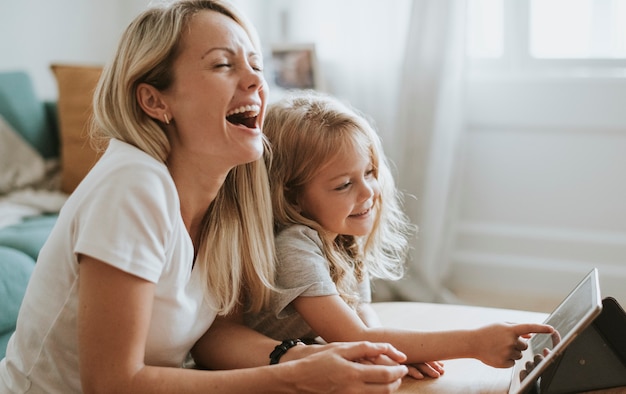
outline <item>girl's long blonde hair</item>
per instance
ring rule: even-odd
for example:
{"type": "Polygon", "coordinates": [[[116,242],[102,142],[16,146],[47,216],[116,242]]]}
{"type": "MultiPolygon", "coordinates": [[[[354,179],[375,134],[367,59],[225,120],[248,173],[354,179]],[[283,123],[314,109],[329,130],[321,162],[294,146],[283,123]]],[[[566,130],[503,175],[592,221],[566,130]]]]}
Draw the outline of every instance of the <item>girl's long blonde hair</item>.
{"type": "MultiPolygon", "coordinates": [[[[256,32],[243,16],[227,2],[219,0],[181,0],[147,9],[131,23],[123,34],[113,61],[104,68],[94,96],[94,119],[91,136],[96,143],[114,138],[133,145],[162,162],[166,162],[171,149],[167,134],[162,124],[145,114],[136,100],[136,89],[140,83],[147,83],[160,90],[166,90],[173,82],[172,65],[178,54],[181,37],[193,16],[199,12],[209,10],[226,15],[244,28],[256,49],[261,52],[256,32]]],[[[251,310],[259,310],[267,301],[274,282],[274,254],[271,207],[266,168],[262,159],[232,169],[204,217],[199,249],[196,261],[205,276],[207,300],[212,300],[219,314],[228,314],[247,296],[251,310]]]]}
{"type": "Polygon", "coordinates": [[[271,145],[273,155],[265,160],[268,164],[274,219],[275,234],[292,224],[303,224],[316,230],[320,235],[325,256],[328,260],[331,273],[341,295],[348,303],[354,305],[358,300],[356,285],[366,272],[373,278],[397,280],[403,276],[404,262],[408,248],[408,236],[415,231],[401,207],[401,196],[397,189],[378,135],[365,117],[355,109],[328,95],[312,91],[301,91],[292,93],[280,101],[269,106],[264,125],[264,131],[271,145]],[[340,235],[332,243],[324,236],[325,230],[316,222],[303,216],[297,207],[297,199],[303,188],[329,160],[343,153],[347,147],[356,147],[365,154],[369,156],[381,189],[380,196],[375,203],[377,216],[371,234],[363,237],[340,235]]]}

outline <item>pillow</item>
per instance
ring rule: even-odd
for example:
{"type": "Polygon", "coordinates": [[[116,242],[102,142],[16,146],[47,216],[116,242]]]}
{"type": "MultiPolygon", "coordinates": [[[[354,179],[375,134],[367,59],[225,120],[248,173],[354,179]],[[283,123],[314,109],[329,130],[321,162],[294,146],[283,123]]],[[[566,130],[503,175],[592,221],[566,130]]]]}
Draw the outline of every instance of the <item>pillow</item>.
{"type": "Polygon", "coordinates": [[[99,158],[99,154],[91,146],[88,134],[92,112],[92,104],[93,94],[103,68],[96,66],[53,64],[51,68],[57,81],[58,91],[58,108],[60,143],[61,175],[61,190],[68,194],[72,192],[99,158]]]}
{"type": "Polygon", "coordinates": [[[21,71],[0,71],[0,113],[19,135],[42,155],[44,159],[57,158],[59,153],[56,119],[56,116],[52,116],[47,112],[51,105],[46,101],[39,100],[36,94],[33,83],[27,72],[21,71]]]}
{"type": "MultiPolygon", "coordinates": [[[[14,332],[19,309],[23,299],[28,282],[35,264],[35,262],[32,258],[21,252],[14,249],[0,246],[0,333],[14,332]]],[[[4,353],[7,343],[0,343],[0,358],[4,353]]]]}
{"type": "Polygon", "coordinates": [[[38,182],[44,177],[46,170],[45,162],[42,156],[30,145],[6,122],[4,118],[0,115],[0,169],[0,195],[29,186],[38,182]]]}

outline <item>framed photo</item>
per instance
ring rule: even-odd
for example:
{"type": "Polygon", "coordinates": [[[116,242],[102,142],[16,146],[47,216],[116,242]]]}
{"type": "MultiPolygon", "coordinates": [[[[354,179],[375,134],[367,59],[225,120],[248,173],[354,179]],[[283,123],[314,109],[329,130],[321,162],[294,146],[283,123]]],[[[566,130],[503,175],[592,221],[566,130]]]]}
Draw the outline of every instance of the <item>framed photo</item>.
{"type": "Polygon", "coordinates": [[[314,43],[305,43],[303,44],[287,44],[273,45],[271,51],[271,69],[272,73],[271,77],[273,85],[286,90],[293,89],[320,89],[320,79],[314,43]]]}

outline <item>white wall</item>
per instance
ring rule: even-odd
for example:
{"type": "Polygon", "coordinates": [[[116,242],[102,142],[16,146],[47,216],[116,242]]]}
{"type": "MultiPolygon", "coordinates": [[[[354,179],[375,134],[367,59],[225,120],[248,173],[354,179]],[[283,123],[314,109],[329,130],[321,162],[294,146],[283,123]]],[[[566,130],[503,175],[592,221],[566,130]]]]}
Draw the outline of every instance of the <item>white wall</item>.
{"type": "Polygon", "coordinates": [[[470,86],[467,150],[455,238],[450,286],[458,293],[475,303],[549,311],[593,266],[599,269],[603,296],[615,296],[622,305],[626,304],[626,179],[626,82],[623,78],[561,77],[493,78],[474,79],[470,86]],[[518,294],[518,299],[514,300],[506,294],[518,294]]]}
{"type": "MultiPolygon", "coordinates": [[[[132,18],[153,2],[161,0],[0,0],[0,71],[27,70],[33,79],[37,92],[41,98],[52,99],[57,97],[56,83],[49,67],[53,63],[70,63],[103,65],[111,58],[121,34],[132,18]]],[[[234,0],[258,28],[261,35],[265,35],[268,28],[265,15],[268,9],[266,0],[234,0]]]]}
{"type": "Polygon", "coordinates": [[[0,70],[26,70],[31,74],[38,94],[43,98],[49,99],[57,96],[56,84],[49,67],[53,62],[89,64],[104,64],[111,56],[122,31],[135,13],[146,4],[148,0],[110,0],[104,1],[82,0],[0,0],[0,70]]]}

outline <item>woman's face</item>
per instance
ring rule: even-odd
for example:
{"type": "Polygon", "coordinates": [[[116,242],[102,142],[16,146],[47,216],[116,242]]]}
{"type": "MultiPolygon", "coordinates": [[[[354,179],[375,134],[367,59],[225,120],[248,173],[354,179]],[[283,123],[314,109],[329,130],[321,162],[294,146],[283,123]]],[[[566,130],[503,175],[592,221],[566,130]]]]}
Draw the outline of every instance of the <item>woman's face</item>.
{"type": "Polygon", "coordinates": [[[260,158],[263,152],[261,126],[266,103],[267,90],[262,72],[262,55],[257,52],[243,28],[233,20],[222,14],[207,10],[198,13],[192,17],[182,37],[178,56],[173,65],[174,83],[163,92],[175,124],[170,135],[172,154],[183,154],[189,159],[210,160],[211,165],[218,165],[228,169],[260,158]]]}

